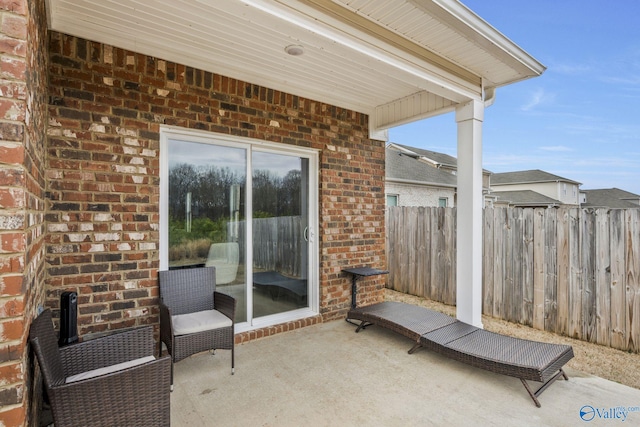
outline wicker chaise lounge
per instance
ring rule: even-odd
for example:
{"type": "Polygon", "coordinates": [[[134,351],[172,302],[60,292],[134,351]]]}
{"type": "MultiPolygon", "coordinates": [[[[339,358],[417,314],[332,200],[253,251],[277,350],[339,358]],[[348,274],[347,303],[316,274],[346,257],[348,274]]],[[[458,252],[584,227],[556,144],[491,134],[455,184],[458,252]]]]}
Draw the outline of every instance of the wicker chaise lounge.
{"type": "Polygon", "coordinates": [[[358,332],[370,325],[376,325],[390,330],[406,337],[415,342],[414,347],[408,351],[412,354],[414,350],[421,346],[420,340],[421,336],[457,321],[453,318],[445,314],[429,310],[423,307],[397,302],[384,302],[354,309],[349,311],[348,319],[362,321],[355,331],[358,332]]]}
{"type": "Polygon", "coordinates": [[[348,319],[361,321],[356,332],[370,325],[376,325],[393,331],[411,339],[416,344],[409,350],[410,354],[420,347],[424,347],[461,362],[496,373],[519,378],[537,407],[541,407],[538,397],[559,377],[569,380],[562,368],[574,356],[572,346],[530,341],[502,335],[484,330],[459,321],[449,316],[418,306],[395,302],[385,302],[365,307],[349,310],[348,319]],[[536,391],[532,390],[526,380],[542,382],[542,384],[536,391]]]}

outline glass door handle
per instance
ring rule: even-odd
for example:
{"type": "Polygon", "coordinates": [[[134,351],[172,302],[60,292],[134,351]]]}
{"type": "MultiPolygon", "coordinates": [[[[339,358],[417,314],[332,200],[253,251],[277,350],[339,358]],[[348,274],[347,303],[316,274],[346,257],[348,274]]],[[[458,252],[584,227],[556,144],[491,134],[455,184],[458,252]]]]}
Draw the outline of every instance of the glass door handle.
{"type": "Polygon", "coordinates": [[[305,227],[304,231],[303,235],[304,233],[304,239],[307,243],[309,240],[309,228],[307,227],[305,227]]]}

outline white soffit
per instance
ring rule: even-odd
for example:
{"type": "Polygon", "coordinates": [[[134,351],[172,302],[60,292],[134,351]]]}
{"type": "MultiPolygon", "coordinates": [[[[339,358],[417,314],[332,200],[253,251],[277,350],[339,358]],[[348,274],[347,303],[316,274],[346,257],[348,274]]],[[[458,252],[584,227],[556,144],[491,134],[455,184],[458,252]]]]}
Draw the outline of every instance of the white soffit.
{"type": "Polygon", "coordinates": [[[53,30],[183,64],[315,100],[369,114],[373,131],[452,110],[458,102],[482,98],[483,84],[495,87],[537,75],[543,72],[516,58],[528,56],[455,0],[244,0],[47,0],[49,26],[53,30]],[[291,57],[284,50],[289,45],[303,45],[304,55],[291,57]]]}

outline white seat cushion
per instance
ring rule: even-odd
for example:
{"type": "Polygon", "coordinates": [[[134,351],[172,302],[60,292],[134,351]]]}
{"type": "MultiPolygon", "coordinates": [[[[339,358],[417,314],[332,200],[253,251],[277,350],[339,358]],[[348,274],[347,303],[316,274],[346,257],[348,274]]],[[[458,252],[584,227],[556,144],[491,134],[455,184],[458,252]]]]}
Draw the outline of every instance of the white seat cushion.
{"type": "Polygon", "coordinates": [[[184,335],[230,326],[232,325],[232,320],[217,310],[207,310],[193,313],[172,316],[174,335],[184,335]]]}
{"type": "Polygon", "coordinates": [[[155,360],[155,356],[148,356],[144,357],[121,363],[77,374],[67,377],[65,382],[68,383],[76,382],[82,380],[93,378],[115,372],[131,367],[136,366],[155,360]]]}

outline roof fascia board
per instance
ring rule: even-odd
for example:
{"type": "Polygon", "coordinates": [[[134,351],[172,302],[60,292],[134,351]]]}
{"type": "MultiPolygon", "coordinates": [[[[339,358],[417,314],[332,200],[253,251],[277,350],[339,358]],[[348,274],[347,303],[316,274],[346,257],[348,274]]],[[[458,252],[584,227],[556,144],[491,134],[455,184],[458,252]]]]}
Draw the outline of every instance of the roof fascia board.
{"type": "Polygon", "coordinates": [[[313,6],[318,10],[337,19],[349,24],[349,26],[400,50],[423,59],[427,62],[441,69],[445,70],[449,73],[471,83],[475,86],[481,84],[481,78],[474,73],[454,63],[434,52],[421,46],[365,17],[353,12],[330,0],[297,0],[300,2],[313,6]]]}
{"type": "MultiPolygon", "coordinates": [[[[547,68],[508,38],[484,20],[463,4],[456,0],[408,0],[419,7],[455,27],[471,40],[475,41],[482,47],[525,75],[524,79],[541,75],[547,68]],[[452,19],[465,24],[461,26],[456,24],[452,19]]],[[[503,84],[509,84],[515,82],[508,82],[503,84]]]]}

